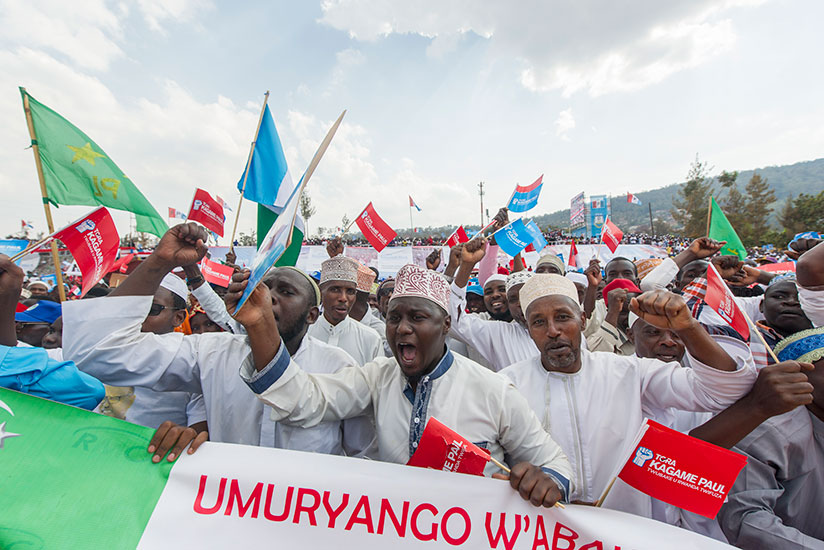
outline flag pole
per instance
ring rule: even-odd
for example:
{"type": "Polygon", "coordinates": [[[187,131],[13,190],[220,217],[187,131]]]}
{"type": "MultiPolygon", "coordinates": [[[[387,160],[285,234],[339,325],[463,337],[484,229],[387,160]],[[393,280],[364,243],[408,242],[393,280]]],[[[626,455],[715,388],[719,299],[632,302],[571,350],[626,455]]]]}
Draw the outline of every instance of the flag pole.
{"type": "Polygon", "coordinates": [[[269,95],[269,91],[267,90],[264,95],[264,101],[261,110],[253,141],[251,145],[246,167],[244,174],[241,190],[231,236],[230,240],[229,251],[233,252],[234,241],[241,210],[249,169],[252,161],[256,144],[258,137],[259,131],[265,111],[269,95]]]}
{"type": "Polygon", "coordinates": [[[706,232],[708,239],[709,237],[710,227],[711,223],[712,203],[713,197],[712,199],[712,195],[710,195],[708,206],[707,223],[707,228],[706,232]]]}
{"type": "Polygon", "coordinates": [[[21,251],[9,258],[10,261],[15,262],[24,256],[28,254],[33,250],[46,243],[53,240],[53,236],[52,234],[31,244],[21,251]]]}
{"type": "MultiPolygon", "coordinates": [[[[48,229],[50,234],[53,234],[55,230],[46,187],[36,134],[32,118],[28,94],[24,88],[21,88],[23,92],[24,111],[31,140],[31,147],[33,151],[39,182],[44,210],[48,229]]],[[[56,242],[52,239],[51,244],[51,254],[54,265],[59,298],[61,302],[66,301],[66,296],[63,281],[61,266],[56,242]]]]}
{"type": "MultiPolygon", "coordinates": [[[[411,204],[409,205],[410,225],[410,229],[413,234],[414,234],[414,227],[412,215],[412,208],[411,204]]],[[[410,203],[411,203],[411,197],[410,199],[410,203]]]]}
{"type": "Polygon", "coordinates": [[[743,308],[739,307],[739,310],[743,315],[751,330],[755,332],[758,337],[775,363],[779,363],[780,361],[775,354],[773,350],[767,343],[760,331],[743,308]]]}
{"type": "Polygon", "coordinates": [[[651,235],[655,236],[652,213],[651,208],[651,202],[648,202],[649,212],[650,223],[651,231],[651,235]]]}

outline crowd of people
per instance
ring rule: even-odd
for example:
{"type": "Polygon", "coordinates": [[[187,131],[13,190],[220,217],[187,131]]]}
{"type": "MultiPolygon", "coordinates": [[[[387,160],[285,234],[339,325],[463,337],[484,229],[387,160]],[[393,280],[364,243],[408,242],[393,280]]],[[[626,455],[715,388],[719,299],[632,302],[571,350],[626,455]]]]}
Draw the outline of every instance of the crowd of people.
{"type": "MultiPolygon", "coordinates": [[[[490,461],[484,475],[508,478],[513,489],[537,507],[559,502],[603,506],[669,523],[747,549],[824,549],[824,298],[824,246],[818,238],[798,238],[785,253],[759,248],[749,262],[720,254],[723,244],[704,237],[690,241],[670,236],[624,235],[624,242],[668,247],[670,258],[630,260],[617,255],[603,265],[593,259],[583,271],[569,271],[558,255],[546,254],[529,270],[516,260],[511,271],[498,263],[497,244],[481,236],[451,248],[446,258],[432,253],[424,266],[406,265],[391,279],[345,255],[346,240],[324,240],[329,255],[316,278],[294,267],[272,268],[239,312],[235,308],[248,283],[249,272],[238,267],[227,289],[206,282],[197,265],[206,253],[207,231],[192,222],[171,227],[154,249],[117,286],[100,283],[82,299],[59,303],[41,281],[26,282],[22,270],[0,255],[0,385],[156,428],[146,456],[156,463],[196,451],[205,440],[324,453],[406,464],[415,452],[428,418],[436,417],[512,470],[507,474],[490,461]],[[714,521],[651,498],[619,480],[601,501],[624,449],[631,444],[645,417],[747,457],[747,463],[714,521]],[[755,326],[747,339],[703,302],[710,264],[722,276],[755,326]],[[759,263],[797,259],[795,272],[779,275],[759,268],[759,263]]],[[[570,236],[554,231],[546,234],[549,244],[562,244],[570,236]]],[[[441,244],[430,236],[424,244],[441,244]]]]}

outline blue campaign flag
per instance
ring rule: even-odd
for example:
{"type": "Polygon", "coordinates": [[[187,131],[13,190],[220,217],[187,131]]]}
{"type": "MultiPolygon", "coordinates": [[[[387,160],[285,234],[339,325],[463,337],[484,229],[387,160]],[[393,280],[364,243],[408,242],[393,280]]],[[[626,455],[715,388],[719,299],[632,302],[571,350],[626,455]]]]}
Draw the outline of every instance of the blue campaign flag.
{"type": "Polygon", "coordinates": [[[499,247],[508,255],[514,257],[525,248],[534,242],[534,238],[531,232],[527,228],[523,221],[519,219],[502,228],[494,233],[495,240],[499,247]]]}
{"type": "Polygon", "coordinates": [[[263,116],[255,145],[244,189],[244,178],[246,171],[242,174],[237,186],[238,190],[243,192],[244,198],[265,205],[272,206],[277,204],[281,206],[289,196],[294,188],[274,121],[267,105],[264,110],[263,116]],[[281,192],[281,201],[277,203],[279,192],[281,192]]]}
{"type": "MultiPolygon", "coordinates": [[[[26,249],[29,245],[29,241],[22,239],[2,239],[0,242],[0,254],[4,254],[10,257],[26,249]]],[[[22,258],[15,263],[19,266],[22,258]]]]}
{"type": "Polygon", "coordinates": [[[532,236],[533,240],[532,244],[537,252],[542,251],[547,245],[547,243],[543,237],[541,230],[535,222],[532,220],[525,225],[526,228],[532,236]]]}
{"type": "Polygon", "coordinates": [[[507,206],[508,210],[512,212],[525,212],[536,206],[538,201],[542,186],[542,182],[543,174],[534,182],[528,186],[517,186],[507,206]]]}

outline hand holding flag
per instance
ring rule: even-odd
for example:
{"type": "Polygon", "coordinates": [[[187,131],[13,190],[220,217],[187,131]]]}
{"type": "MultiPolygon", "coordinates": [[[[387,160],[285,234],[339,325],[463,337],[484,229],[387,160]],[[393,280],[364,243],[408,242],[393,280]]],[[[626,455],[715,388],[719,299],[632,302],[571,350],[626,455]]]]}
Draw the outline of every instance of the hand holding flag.
{"type": "Polygon", "coordinates": [[[78,221],[55,233],[52,238],[61,240],[69,249],[83,275],[81,297],[97,284],[100,279],[109,272],[116,259],[118,249],[120,241],[113,219],[105,207],[100,207],[78,221]]]}
{"type": "Polygon", "coordinates": [[[534,237],[527,228],[522,219],[518,219],[495,232],[494,235],[495,241],[501,249],[508,255],[514,257],[535,241],[534,237]]]}
{"type": "MultiPolygon", "coordinates": [[[[733,295],[711,261],[707,269],[707,289],[704,300],[708,306],[712,309],[746,340],[750,338],[750,328],[744,313],[738,306],[733,295]]],[[[768,345],[767,350],[772,350],[768,345]]]]}
{"type": "Polygon", "coordinates": [[[445,244],[451,248],[458,244],[464,243],[470,241],[463,226],[461,225],[449,236],[445,242],[445,244]]]}

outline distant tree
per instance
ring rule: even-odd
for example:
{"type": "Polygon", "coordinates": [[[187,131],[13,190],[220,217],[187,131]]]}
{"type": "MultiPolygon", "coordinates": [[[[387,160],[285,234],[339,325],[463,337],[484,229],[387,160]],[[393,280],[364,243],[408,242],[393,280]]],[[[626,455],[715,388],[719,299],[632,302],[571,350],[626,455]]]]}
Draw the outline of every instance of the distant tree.
{"type": "Polygon", "coordinates": [[[319,226],[317,229],[318,233],[318,236],[321,237],[327,232],[327,228],[323,226],[319,226]]]}
{"type": "Polygon", "coordinates": [[[799,232],[811,231],[824,232],[824,190],[816,195],[801,194],[794,199],[792,197],[788,198],[779,216],[779,220],[785,231],[785,237],[789,239],[799,232]]]}
{"type": "Polygon", "coordinates": [[[300,198],[300,215],[304,219],[307,237],[310,232],[309,229],[309,220],[316,212],[316,208],[312,204],[310,196],[307,189],[304,189],[300,198]]]}
{"type": "Polygon", "coordinates": [[[750,228],[750,221],[746,213],[746,200],[745,196],[738,188],[736,183],[738,172],[729,172],[723,171],[717,178],[721,186],[721,190],[727,192],[724,197],[720,192],[716,199],[730,222],[738,234],[742,239],[749,234],[750,228]]]}
{"type": "Polygon", "coordinates": [[[245,234],[244,232],[240,232],[236,240],[237,240],[239,246],[257,246],[256,230],[253,230],[249,235],[245,234]]]}
{"type": "Polygon", "coordinates": [[[712,179],[708,177],[709,168],[707,162],[701,162],[697,154],[695,160],[691,165],[687,177],[687,181],[679,187],[677,195],[673,200],[673,208],[671,212],[675,221],[680,227],[684,235],[691,238],[696,238],[705,234],[709,200],[713,185],[712,179]]]}
{"type": "Polygon", "coordinates": [[[351,221],[346,214],[344,214],[341,220],[342,223],[341,230],[342,233],[346,231],[351,221]]]}
{"type": "Polygon", "coordinates": [[[769,217],[773,209],[771,205],[775,202],[775,191],[767,184],[767,180],[755,172],[745,188],[746,204],[743,212],[748,226],[743,238],[745,245],[761,245],[764,237],[769,228],[769,217]]]}

